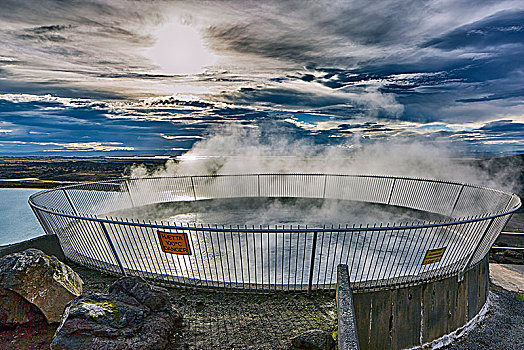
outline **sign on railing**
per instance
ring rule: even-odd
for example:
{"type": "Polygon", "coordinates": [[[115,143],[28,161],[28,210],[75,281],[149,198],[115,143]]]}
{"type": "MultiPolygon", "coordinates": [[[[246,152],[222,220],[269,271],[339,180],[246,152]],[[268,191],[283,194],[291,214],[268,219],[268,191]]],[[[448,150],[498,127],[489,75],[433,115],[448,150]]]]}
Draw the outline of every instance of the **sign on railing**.
{"type": "Polygon", "coordinates": [[[188,238],[186,233],[173,233],[157,230],[161,248],[164,253],[167,253],[179,255],[191,255],[191,250],[189,244],[188,238]]]}
{"type": "Polygon", "coordinates": [[[426,253],[422,263],[422,265],[427,265],[437,263],[440,261],[446,249],[446,247],[441,247],[443,248],[433,249],[429,249],[426,253]]]}

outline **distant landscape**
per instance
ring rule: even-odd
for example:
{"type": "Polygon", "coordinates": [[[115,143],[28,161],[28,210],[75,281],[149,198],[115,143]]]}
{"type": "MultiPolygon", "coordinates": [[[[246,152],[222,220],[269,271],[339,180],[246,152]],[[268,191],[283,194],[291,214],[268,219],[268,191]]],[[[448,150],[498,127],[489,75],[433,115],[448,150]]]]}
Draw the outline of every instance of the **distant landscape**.
{"type": "Polygon", "coordinates": [[[128,159],[112,158],[48,157],[0,157],[0,187],[9,188],[50,188],[77,182],[92,182],[118,178],[130,175],[131,168],[134,166],[144,166],[149,170],[153,170],[161,166],[165,163],[166,159],[136,159],[132,158],[128,159]]]}
{"type": "MultiPolygon", "coordinates": [[[[0,187],[7,188],[50,188],[80,182],[94,182],[130,176],[132,167],[143,166],[152,172],[164,166],[166,159],[158,158],[119,158],[41,157],[0,157],[0,187]]],[[[504,157],[486,157],[474,159],[467,159],[462,162],[472,163],[494,176],[510,176],[510,180],[517,184],[513,190],[522,198],[524,197],[524,154],[504,157]]],[[[512,218],[505,230],[524,231],[524,210],[520,209],[512,218]]]]}

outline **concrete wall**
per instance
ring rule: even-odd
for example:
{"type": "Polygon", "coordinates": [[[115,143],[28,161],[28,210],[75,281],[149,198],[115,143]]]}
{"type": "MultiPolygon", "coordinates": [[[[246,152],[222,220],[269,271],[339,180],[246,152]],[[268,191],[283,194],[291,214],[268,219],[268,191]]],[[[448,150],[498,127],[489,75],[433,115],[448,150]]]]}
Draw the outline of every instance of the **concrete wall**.
{"type": "Polygon", "coordinates": [[[61,261],[65,261],[65,256],[58,239],[56,235],[44,235],[22,242],[0,247],[0,257],[16,252],[22,251],[26,249],[33,248],[38,249],[49,255],[53,255],[61,261]]]}
{"type": "Polygon", "coordinates": [[[489,266],[487,256],[478,264],[469,269],[466,273],[463,281],[459,283],[456,276],[414,286],[371,292],[358,292],[353,294],[358,336],[361,349],[398,349],[407,348],[426,343],[451,332],[464,325],[476,315],[484,305],[487,298],[489,283],[489,266]]]}

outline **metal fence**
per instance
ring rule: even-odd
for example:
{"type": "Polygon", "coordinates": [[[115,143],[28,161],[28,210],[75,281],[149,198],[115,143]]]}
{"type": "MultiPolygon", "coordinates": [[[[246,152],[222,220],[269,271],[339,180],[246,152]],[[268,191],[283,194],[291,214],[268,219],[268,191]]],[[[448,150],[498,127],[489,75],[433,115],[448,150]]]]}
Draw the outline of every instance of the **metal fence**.
{"type": "Polygon", "coordinates": [[[46,233],[57,235],[66,256],[77,263],[102,271],[118,274],[135,275],[163,284],[211,288],[251,289],[260,291],[334,289],[336,285],[336,269],[339,264],[348,264],[353,290],[368,289],[410,284],[456,274],[461,278],[464,271],[484,257],[512,214],[522,204],[516,195],[492,189],[452,182],[397,177],[312,174],[255,174],[244,175],[190,176],[126,179],[75,185],[40,192],[31,196],[29,203],[46,233]],[[372,226],[355,223],[314,227],[303,225],[237,226],[173,223],[109,217],[108,213],[155,204],[225,198],[298,198],[329,199],[380,204],[408,208],[441,215],[443,219],[436,222],[422,222],[403,224],[378,223],[372,226]]]}

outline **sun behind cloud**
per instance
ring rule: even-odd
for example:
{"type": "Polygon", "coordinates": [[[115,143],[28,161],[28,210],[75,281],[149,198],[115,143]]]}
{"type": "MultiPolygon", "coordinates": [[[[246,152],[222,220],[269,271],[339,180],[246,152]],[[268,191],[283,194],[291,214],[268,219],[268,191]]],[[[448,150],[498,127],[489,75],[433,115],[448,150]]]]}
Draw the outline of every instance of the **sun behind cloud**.
{"type": "Polygon", "coordinates": [[[165,24],[157,30],[154,34],[156,41],[154,45],[146,51],[146,54],[158,68],[154,73],[173,75],[187,75],[198,74],[204,72],[206,67],[214,64],[217,58],[206,46],[199,31],[195,28],[181,23],[177,20],[174,20],[165,24]]]}

